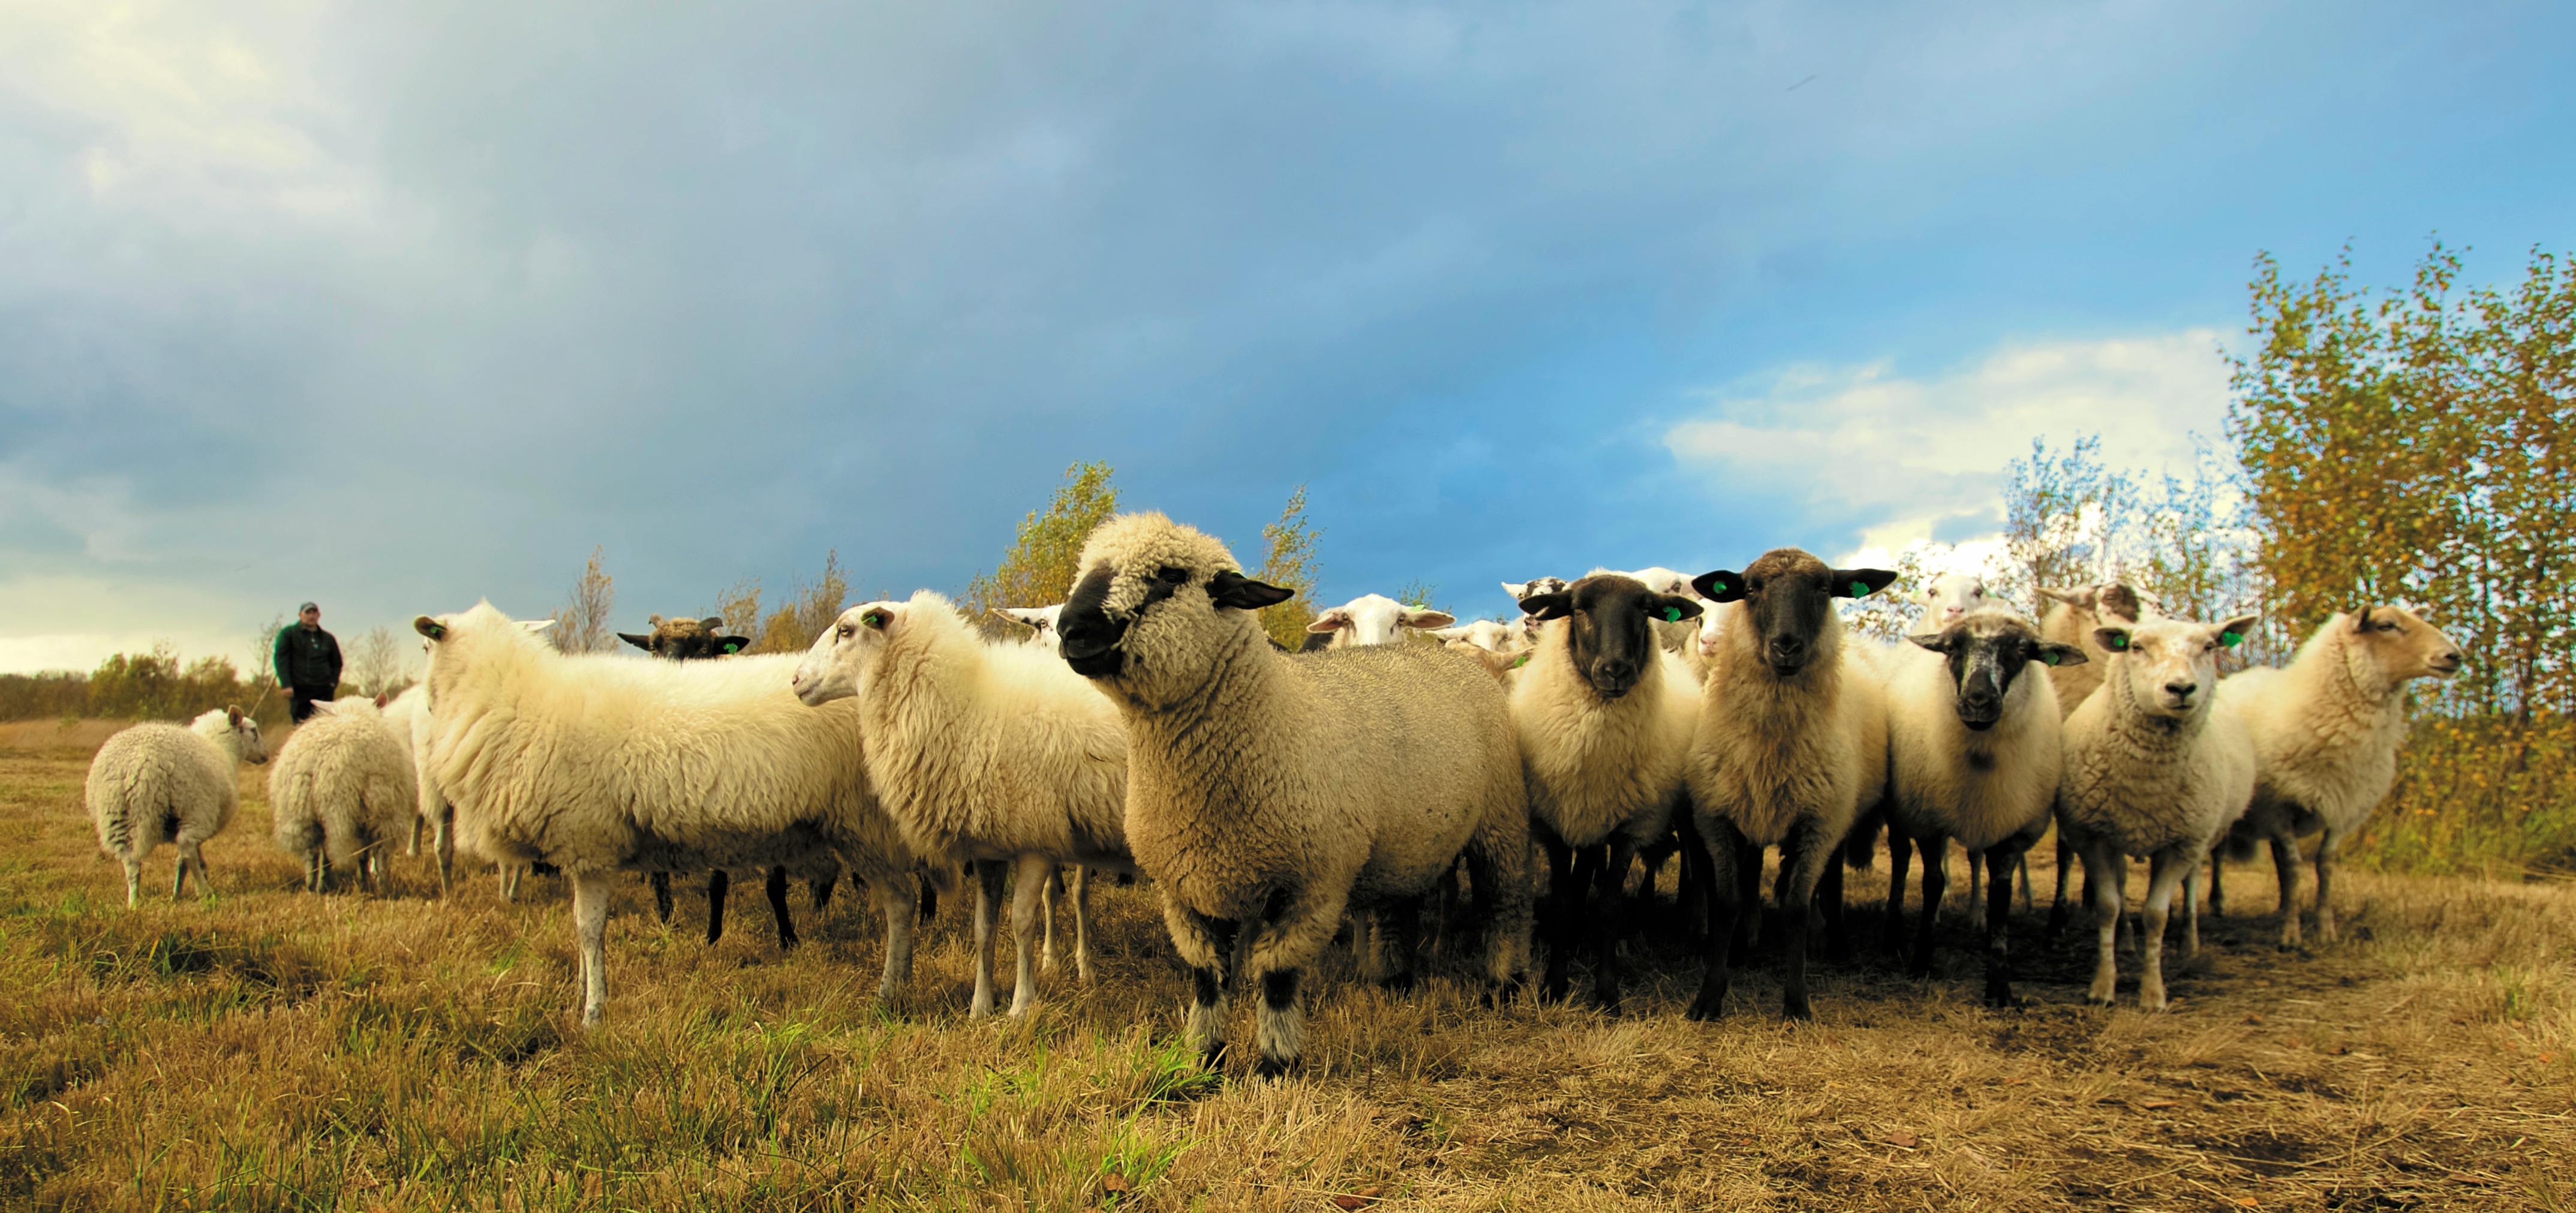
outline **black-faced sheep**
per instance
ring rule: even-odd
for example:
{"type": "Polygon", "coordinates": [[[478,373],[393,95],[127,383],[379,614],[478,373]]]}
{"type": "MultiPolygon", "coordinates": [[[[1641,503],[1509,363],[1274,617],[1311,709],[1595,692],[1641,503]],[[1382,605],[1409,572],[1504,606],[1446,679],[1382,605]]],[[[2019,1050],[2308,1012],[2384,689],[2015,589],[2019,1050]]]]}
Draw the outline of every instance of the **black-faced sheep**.
{"type": "Polygon", "coordinates": [[[1221,542],[1150,512],[1112,518],[1089,537],[1063,618],[1064,658],[1117,704],[1128,726],[1128,845],[1164,898],[1166,923],[1194,986],[1187,1033],[1213,1063],[1222,1054],[1225,1000],[1238,932],[1251,928],[1242,974],[1261,985],[1257,1069],[1276,1074],[1296,1062],[1302,1047],[1301,977],[1330,942],[1346,910],[1389,910],[1408,965],[1420,899],[1465,851],[1477,886],[1491,978],[1515,980],[1525,964],[1528,922],[1528,804],[1511,717],[1496,681],[1469,659],[1436,645],[1382,645],[1296,657],[1272,652],[1252,612],[1287,599],[1291,592],[1247,578],[1221,542]]]}

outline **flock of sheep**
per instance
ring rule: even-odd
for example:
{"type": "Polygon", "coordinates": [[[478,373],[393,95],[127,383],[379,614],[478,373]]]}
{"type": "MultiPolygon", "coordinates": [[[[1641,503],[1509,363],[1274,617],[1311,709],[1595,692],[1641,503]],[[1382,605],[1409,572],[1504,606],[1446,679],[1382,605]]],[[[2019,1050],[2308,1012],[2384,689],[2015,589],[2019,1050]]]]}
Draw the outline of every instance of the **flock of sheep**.
{"type": "MultiPolygon", "coordinates": [[[[2255,621],[2186,622],[2124,584],[2052,590],[2036,623],[1957,574],[1932,584],[1912,643],[1887,646],[1847,634],[1835,602],[1883,591],[1893,572],[1834,568],[1796,548],[1690,579],[1665,568],[1508,584],[1523,618],[1467,624],[1372,594],[1319,616],[1308,652],[1280,651],[1254,617],[1289,592],[1249,578],[1215,538],[1151,513],[1114,517],[1090,535],[1066,603],[1011,613],[1034,630],[1029,641],[990,641],[938,593],[850,607],[803,657],[742,655],[714,620],[661,619],[631,642],[669,660],[565,655],[488,605],[414,622],[430,653],[424,683],[387,705],[344,699],[294,732],[269,777],[277,840],[323,889],[336,869],[373,882],[395,838],[429,831],[443,889],[459,845],[500,865],[505,896],[534,865],[552,865],[572,882],[586,1023],[607,1001],[603,931],[613,872],[651,872],[667,919],[669,873],[709,872],[714,937],[728,873],[761,871],[786,945],[788,880],[811,881],[818,905],[843,874],[867,888],[886,926],[880,999],[907,980],[915,925],[962,870],[975,878],[975,1015],[993,1010],[999,906],[1010,892],[1014,1015],[1034,1005],[1063,872],[1071,870],[1074,968],[1088,981],[1087,871],[1149,879],[1189,984],[1187,1034],[1215,1063],[1234,990],[1255,992],[1257,1071],[1283,1071],[1301,1054],[1304,976],[1347,927],[1370,977],[1410,983],[1426,902],[1455,903],[1462,868],[1474,903],[1455,918],[1497,989],[1517,986],[1543,951],[1542,994],[1564,998],[1581,957],[1603,1006],[1617,1007],[1629,871],[1679,857],[1678,898],[1707,945],[1694,1019],[1723,1012],[1732,958],[1759,928],[1764,853],[1776,846],[1786,1015],[1806,1017],[1810,909],[1844,948],[1843,879],[1888,838],[1887,937],[1900,941],[1911,855],[1925,860],[1912,971],[1925,975],[1952,842],[1982,869],[1987,998],[2013,999],[2005,927],[2024,853],[2056,825],[2061,883],[2080,855],[2100,948],[2091,999],[2113,1001],[2127,859],[2149,859],[2138,1003],[2161,1010],[2165,918],[2182,884],[2187,947],[2195,946],[2198,863],[2225,853],[2269,842],[2279,872],[2281,941],[2297,942],[2298,838],[2316,832],[2316,932],[2331,940],[2334,853],[2391,787],[2409,680],[2456,673],[2461,652],[2408,608],[2370,605],[2325,621],[2286,668],[2215,672],[2255,621]],[[1548,859],[1546,914],[1538,921],[1537,853],[1548,859]]],[[[153,847],[177,845],[176,895],[236,806],[234,766],[268,758],[256,723],[230,710],[120,732],[93,761],[86,794],[102,848],[123,862],[130,905],[153,847]]]]}

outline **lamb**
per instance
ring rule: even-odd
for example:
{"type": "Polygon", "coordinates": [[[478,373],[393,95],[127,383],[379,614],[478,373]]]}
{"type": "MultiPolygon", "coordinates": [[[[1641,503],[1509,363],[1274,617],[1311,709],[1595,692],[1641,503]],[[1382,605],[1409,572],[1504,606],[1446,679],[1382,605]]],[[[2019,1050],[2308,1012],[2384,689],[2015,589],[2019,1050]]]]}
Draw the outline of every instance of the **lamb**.
{"type": "Polygon", "coordinates": [[[415,618],[414,628],[431,641],[429,758],[433,776],[458,807],[457,826],[465,843],[505,864],[548,860],[573,880],[585,1024],[597,1023],[606,1002],[604,935],[612,872],[786,866],[820,856],[835,859],[866,882],[887,923],[887,954],[877,997],[891,999],[910,969],[915,864],[868,788],[855,707],[812,709],[798,703],[789,685],[794,656],[745,656],[723,661],[622,661],[565,657],[484,603],[454,616],[415,618]]]}
{"type": "MultiPolygon", "coordinates": [[[[993,922],[1007,873],[1017,873],[1012,922],[1018,965],[1010,1014],[1026,1015],[1038,998],[1033,950],[1040,901],[1059,863],[1129,869],[1124,817],[1127,797],[1126,744],[1117,709],[1051,652],[1030,646],[984,644],[943,596],[924,589],[905,602],[876,601],[849,608],[806,654],[792,677],[796,696],[811,706],[856,699],[856,728],[867,734],[866,759],[870,782],[910,847],[936,865],[973,861],[981,887],[976,916],[977,978],[970,1016],[987,1015],[993,1008],[993,922]]],[[[1090,978],[1085,885],[1076,881],[1075,958],[1080,977],[1090,978]]]]}
{"type": "Polygon", "coordinates": [[[1309,634],[1329,634],[1329,648],[1383,645],[1399,640],[1401,629],[1429,630],[1450,627],[1457,621],[1450,613],[1400,603],[1372,592],[1320,613],[1308,626],[1309,634]]]}
{"type": "Polygon", "coordinates": [[[672,660],[690,660],[732,655],[750,649],[749,637],[722,635],[723,619],[713,616],[697,619],[678,617],[668,619],[656,614],[647,617],[653,631],[647,634],[617,633],[620,639],[657,657],[672,660]]]}
{"type": "Polygon", "coordinates": [[[1550,856],[1554,901],[1549,960],[1541,992],[1551,1000],[1565,997],[1572,954],[1586,920],[1593,925],[1595,998],[1615,1011],[1620,998],[1615,931],[1630,863],[1640,849],[1653,846],[1671,830],[1700,707],[1700,688],[1678,656],[1661,648],[1651,625],[1687,622],[1702,611],[1689,595],[1654,591],[1629,576],[1590,574],[1565,591],[1524,599],[1524,610],[1546,622],[1538,647],[1509,696],[1526,776],[1533,833],[1550,856]],[[1584,896],[1597,884],[1604,904],[1587,911],[1584,896]]]}
{"type": "Polygon", "coordinates": [[[1252,612],[1293,594],[1246,577],[1221,542],[1154,512],[1116,516],[1089,536],[1063,620],[1065,660],[1115,702],[1128,727],[1127,837],[1137,863],[1160,887],[1168,930],[1193,983],[1185,1030],[1212,1066],[1222,1060],[1226,992],[1239,931],[1253,927],[1240,975],[1260,982],[1256,1072],[1278,1075],[1298,1061],[1304,1031],[1299,995],[1304,972],[1329,944],[1345,910],[1386,910],[1399,942],[1395,982],[1408,981],[1420,901],[1464,851],[1475,883],[1491,979],[1513,983],[1524,970],[1529,920],[1529,807],[1511,715],[1499,686],[1471,660],[1436,645],[1384,645],[1297,656],[1272,653],[1252,612]]]}
{"type": "Polygon", "coordinates": [[[123,865],[128,908],[138,906],[142,861],[164,841],[175,845],[178,855],[172,890],[174,900],[183,894],[189,869],[194,866],[202,889],[212,889],[200,846],[228,826],[238,806],[237,768],[241,763],[264,764],[269,758],[257,724],[236,706],[203,713],[185,727],[163,722],[139,723],[112,736],[95,755],[85,780],[85,801],[103,851],[123,865]]]}
{"type": "Polygon", "coordinates": [[[1062,603],[1045,607],[995,607],[997,613],[1032,629],[1032,633],[1027,639],[1027,643],[1052,653],[1060,651],[1060,634],[1057,627],[1062,603]]]}
{"type": "MultiPolygon", "coordinates": [[[[2280,945],[2294,948],[2301,940],[2296,907],[2298,836],[2322,831],[2315,862],[2317,938],[2330,942],[2338,937],[2331,899],[2331,870],[2342,839],[2364,824],[2394,783],[2397,750],[2407,736],[2406,685],[2417,677],[2453,677],[2463,666],[2463,653],[2442,631],[2403,606],[2371,606],[2331,617],[2303,644],[2287,669],[2247,669],[2220,682],[2217,702],[2242,718],[2253,735],[2258,771],[2249,810],[2231,828],[2221,848],[2248,859],[2257,841],[2269,840],[2280,886],[2280,945]]],[[[2211,912],[2223,912],[2218,852],[2212,851],[2211,912]]]]}
{"type": "Polygon", "coordinates": [[[1694,579],[1694,589],[1708,601],[1735,605],[1719,633],[1687,776],[1697,829],[1712,861],[1708,968],[1689,1015],[1702,1021],[1722,1015],[1729,980],[1728,955],[1741,902],[1758,907],[1762,850],[1778,844],[1784,853],[1779,899],[1786,930],[1785,1016],[1811,1018],[1805,974],[1809,908],[1824,884],[1829,932],[1841,935],[1841,847],[1862,806],[1877,803],[1885,784],[1887,747],[1884,691],[1844,649],[1844,626],[1831,600],[1874,594],[1897,577],[1887,569],[1832,569],[1804,550],[1784,548],[1768,552],[1743,571],[1717,570],[1694,579]]]}
{"type": "Polygon", "coordinates": [[[309,892],[328,891],[334,870],[353,872],[368,891],[382,891],[387,849],[419,820],[413,761],[379,709],[367,698],[316,702],[317,713],[296,729],[281,749],[269,781],[274,838],[279,848],[303,862],[309,892]]]}
{"type": "Polygon", "coordinates": [[[2143,1009],[2161,1012],[2168,1002],[2162,975],[2163,933],[2175,887],[2196,871],[2198,860],[2253,794],[2256,765],[2252,735],[2234,712],[2214,709],[2217,653],[2242,642],[2256,620],[2251,614],[2213,625],[2169,619],[2096,628],[2096,642],[2112,656],[2103,686],[2065,720],[2063,766],[2057,806],[2058,827],[2082,854],[2098,932],[2097,968],[2088,996],[2093,1003],[2109,1005],[2116,990],[2115,929],[2123,911],[2126,857],[2144,855],[2151,861],[2142,933],[2143,968],[2138,1001],[2143,1009]]]}
{"type": "Polygon", "coordinates": [[[2041,640],[2035,625],[2005,607],[1987,607],[1960,615],[1937,631],[1910,638],[1925,651],[1897,666],[1887,689],[1889,773],[1884,803],[1892,859],[1886,923],[1891,945],[1901,937],[1909,849],[1919,844],[1925,861],[1918,940],[1910,971],[1919,978],[1930,974],[1935,922],[1946,885],[1946,847],[1955,838],[1993,877],[1985,921],[1986,999],[1992,1006],[2012,1005],[2011,974],[2005,931],[2011,903],[2011,874],[2023,854],[2047,832],[2061,774],[2061,725],[2052,685],[2045,676],[2024,676],[2032,666],[2045,670],[2086,660],[2081,648],[2041,640]]]}

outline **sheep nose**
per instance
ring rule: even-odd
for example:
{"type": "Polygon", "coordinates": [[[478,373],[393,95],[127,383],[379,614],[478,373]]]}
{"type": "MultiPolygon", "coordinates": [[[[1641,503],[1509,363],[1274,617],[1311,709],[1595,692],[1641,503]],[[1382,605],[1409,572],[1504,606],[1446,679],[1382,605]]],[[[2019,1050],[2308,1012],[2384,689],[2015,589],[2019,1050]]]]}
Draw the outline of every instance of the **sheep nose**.
{"type": "Polygon", "coordinates": [[[1594,671],[1596,680],[1615,684],[1624,683],[1633,679],[1636,671],[1635,665],[1627,660],[1615,658],[1605,658],[1595,664],[1594,671]]]}
{"type": "Polygon", "coordinates": [[[2199,689],[2197,683],[2193,681],[2170,681],[2164,684],[2164,689],[2179,699],[2187,700],[2199,689]]]}

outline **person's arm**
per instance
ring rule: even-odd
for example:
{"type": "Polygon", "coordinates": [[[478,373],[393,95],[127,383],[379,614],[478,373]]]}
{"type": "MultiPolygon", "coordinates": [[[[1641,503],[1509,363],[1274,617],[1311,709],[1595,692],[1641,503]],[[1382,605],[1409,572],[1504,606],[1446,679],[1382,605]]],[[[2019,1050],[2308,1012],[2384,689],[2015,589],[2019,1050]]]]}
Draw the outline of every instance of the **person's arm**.
{"type": "Polygon", "coordinates": [[[343,664],[336,637],[327,631],[322,634],[328,649],[329,680],[335,694],[340,681],[343,664]]]}
{"type": "Polygon", "coordinates": [[[272,665],[280,689],[291,689],[290,654],[287,629],[280,628],[273,641],[272,665]]]}

